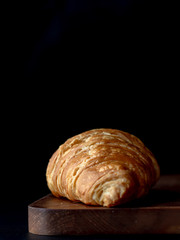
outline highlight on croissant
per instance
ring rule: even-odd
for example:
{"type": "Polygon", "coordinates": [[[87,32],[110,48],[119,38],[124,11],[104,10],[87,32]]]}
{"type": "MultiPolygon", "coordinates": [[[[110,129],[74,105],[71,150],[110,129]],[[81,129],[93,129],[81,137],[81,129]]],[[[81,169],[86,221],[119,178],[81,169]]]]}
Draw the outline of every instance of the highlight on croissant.
{"type": "Polygon", "coordinates": [[[160,168],[153,154],[143,143],[139,138],[129,133],[119,130],[102,128],[100,129],[93,129],[69,138],[64,144],[60,145],[56,152],[52,156],[49,161],[46,172],[46,177],[48,186],[53,195],[57,197],[65,197],[72,201],[79,201],[85,204],[92,205],[99,205],[107,207],[111,207],[128,202],[146,195],[159,178],[160,174],[160,168]]]}

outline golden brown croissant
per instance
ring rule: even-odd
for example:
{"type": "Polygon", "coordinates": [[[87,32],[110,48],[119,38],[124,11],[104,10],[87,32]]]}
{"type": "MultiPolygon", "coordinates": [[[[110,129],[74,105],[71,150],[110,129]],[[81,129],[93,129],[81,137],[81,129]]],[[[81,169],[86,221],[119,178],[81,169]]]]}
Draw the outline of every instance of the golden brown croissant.
{"type": "Polygon", "coordinates": [[[155,184],[158,179],[160,174],[160,170],[157,162],[153,155],[137,137],[126,132],[112,129],[105,129],[94,129],[75,136],[69,139],[63,144],[58,149],[53,155],[49,161],[46,173],[47,183],[53,195],[57,197],[63,196],[73,201],[80,201],[86,204],[93,205],[101,205],[109,207],[124,203],[147,194],[150,188],[155,184]]]}

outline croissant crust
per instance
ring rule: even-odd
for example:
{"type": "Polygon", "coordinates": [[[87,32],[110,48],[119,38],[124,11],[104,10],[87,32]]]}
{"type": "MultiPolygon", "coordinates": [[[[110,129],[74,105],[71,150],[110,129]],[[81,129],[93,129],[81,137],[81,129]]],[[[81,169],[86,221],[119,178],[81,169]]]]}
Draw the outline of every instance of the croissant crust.
{"type": "Polygon", "coordinates": [[[103,129],[95,129],[84,132],[69,139],[57,149],[49,161],[46,172],[46,177],[48,186],[53,195],[57,197],[63,196],[73,201],[80,201],[86,204],[93,205],[100,205],[109,207],[124,203],[147,194],[151,187],[155,184],[159,177],[160,171],[157,161],[151,151],[134,135],[118,130],[101,128],[103,129]]]}

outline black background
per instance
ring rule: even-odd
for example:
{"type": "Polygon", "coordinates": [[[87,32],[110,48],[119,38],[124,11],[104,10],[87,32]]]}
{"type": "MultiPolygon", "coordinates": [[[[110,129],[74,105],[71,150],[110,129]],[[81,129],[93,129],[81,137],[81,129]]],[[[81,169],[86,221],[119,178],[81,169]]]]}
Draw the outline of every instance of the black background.
{"type": "Polygon", "coordinates": [[[179,173],[179,70],[178,62],[179,54],[179,44],[177,7],[172,2],[160,1],[107,1],[68,1],[45,1],[41,3],[27,2],[14,10],[10,24],[12,26],[5,50],[7,63],[6,68],[6,80],[1,89],[3,98],[1,102],[3,154],[1,171],[2,181],[2,202],[7,206],[26,207],[29,203],[50,192],[46,185],[45,173],[49,158],[58,147],[68,138],[89,129],[102,127],[120,129],[131,133],[140,138],[155,155],[160,165],[162,174],[172,174],[179,173]]]}

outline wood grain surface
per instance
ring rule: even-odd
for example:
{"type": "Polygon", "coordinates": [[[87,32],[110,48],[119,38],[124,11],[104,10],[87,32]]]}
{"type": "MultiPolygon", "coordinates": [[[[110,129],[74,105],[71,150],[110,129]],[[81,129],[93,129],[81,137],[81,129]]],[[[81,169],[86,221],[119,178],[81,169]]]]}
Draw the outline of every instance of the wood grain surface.
{"type": "Polygon", "coordinates": [[[50,194],[36,201],[28,206],[28,216],[29,232],[41,235],[79,235],[102,234],[172,234],[180,234],[180,175],[166,175],[161,177],[156,186],[152,189],[148,195],[141,199],[136,200],[130,203],[110,208],[95,206],[88,206],[78,202],[72,202],[64,198],[56,198],[50,194]]]}

